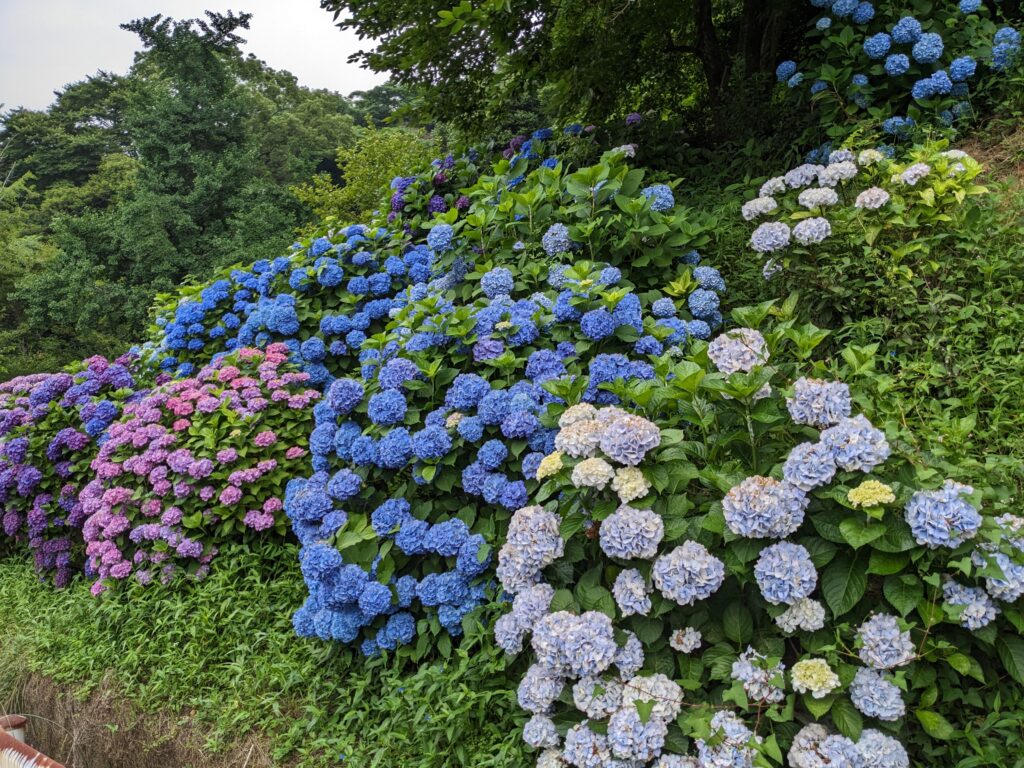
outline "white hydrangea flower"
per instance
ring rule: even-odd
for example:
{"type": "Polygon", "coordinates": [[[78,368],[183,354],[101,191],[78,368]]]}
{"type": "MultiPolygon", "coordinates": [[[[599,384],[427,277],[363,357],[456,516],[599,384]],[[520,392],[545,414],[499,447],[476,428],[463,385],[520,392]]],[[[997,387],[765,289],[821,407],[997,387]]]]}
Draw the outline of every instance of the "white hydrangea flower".
{"type": "Polygon", "coordinates": [[[615,469],[602,458],[596,457],[586,459],[575,466],[572,471],[571,478],[573,485],[578,488],[583,487],[602,489],[615,477],[615,469]]]}
{"type": "Polygon", "coordinates": [[[791,634],[799,630],[810,632],[816,631],[824,627],[825,610],[821,603],[811,598],[803,598],[792,605],[775,619],[777,625],[787,634],[791,634]]]}
{"type": "Polygon", "coordinates": [[[864,209],[877,210],[889,202],[890,196],[886,190],[876,186],[863,190],[857,197],[854,204],[857,209],[864,209]]]}

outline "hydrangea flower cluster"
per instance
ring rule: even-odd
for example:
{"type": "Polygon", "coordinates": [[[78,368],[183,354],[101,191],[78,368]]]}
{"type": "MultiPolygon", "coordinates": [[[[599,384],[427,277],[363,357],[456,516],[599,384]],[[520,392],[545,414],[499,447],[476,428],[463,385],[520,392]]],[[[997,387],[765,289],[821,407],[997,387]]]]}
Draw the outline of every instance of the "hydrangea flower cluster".
{"type": "Polygon", "coordinates": [[[202,579],[219,545],[248,531],[284,533],[283,500],[272,491],[297,471],[307,453],[304,431],[320,393],[307,387],[308,375],[288,368],[286,346],[272,343],[265,352],[246,347],[201,369],[195,377],[173,380],[160,385],[125,406],[122,417],[107,430],[107,438],[90,465],[94,477],[79,494],[87,574],[94,578],[92,593],[97,594],[130,577],[145,585],[156,579],[166,583],[182,572],[202,579]]]}
{"type": "Polygon", "coordinates": [[[807,249],[826,244],[833,236],[849,227],[884,226],[899,208],[919,200],[917,191],[928,196],[932,206],[960,207],[964,197],[950,194],[950,187],[966,190],[979,169],[976,163],[959,150],[920,152],[906,165],[892,161],[878,149],[867,149],[855,154],[849,150],[833,150],[827,145],[813,155],[815,162],[804,163],[764,182],[755,197],[742,205],[741,216],[748,222],[760,221],[751,233],[749,244],[752,250],[766,258],[763,271],[766,279],[771,279],[785,269],[801,267],[799,252],[793,253],[795,244],[807,249]],[[945,180],[952,177],[961,183],[951,185],[945,180]]]}
{"type": "MultiPolygon", "coordinates": [[[[812,0],[811,4],[832,15],[819,17],[811,34],[820,57],[803,73],[795,61],[783,61],[776,70],[777,80],[793,91],[808,81],[811,96],[829,92],[818,101],[823,121],[836,126],[848,119],[861,119],[869,111],[905,121],[899,114],[910,110],[917,119],[930,114],[940,125],[951,126],[956,119],[970,114],[969,97],[973,86],[981,88],[984,77],[993,81],[1019,56],[1020,34],[1012,27],[997,28],[991,21],[977,18],[982,5],[975,0],[937,5],[929,10],[929,19],[905,16],[896,20],[876,15],[873,3],[842,0],[827,2],[812,0]],[[987,64],[985,72],[979,71],[979,60],[972,56],[980,50],[989,52],[980,63],[987,64]]],[[[887,131],[905,139],[904,131],[887,131]]]]}
{"type": "MultiPolygon", "coordinates": [[[[627,504],[646,495],[649,484],[635,465],[659,440],[656,427],[626,413],[599,428],[586,417],[596,404],[616,402],[611,385],[652,378],[651,356],[710,332],[709,322],[688,318],[670,297],[659,299],[646,317],[637,294],[622,285],[619,270],[579,261],[574,267],[552,266],[548,290],[517,299],[512,273],[501,266],[465,277],[468,285],[477,276],[480,298],[460,305],[435,292],[413,300],[395,316],[396,324],[378,345],[361,353],[361,377],[335,379],[314,415],[317,423],[310,440],[314,476],[293,485],[285,508],[301,541],[308,545],[344,536],[346,529],[371,529],[380,547],[390,537],[396,546],[384,556],[389,580],[419,580],[437,566],[465,582],[459,595],[474,595],[453,605],[420,600],[412,609],[438,615],[442,631],[458,636],[463,616],[482,602],[489,550],[501,543],[491,515],[461,510],[451,497],[454,488],[499,510],[516,511],[527,504],[528,488],[544,478],[561,456],[584,459],[573,467],[579,486],[614,487],[623,501],[623,535],[637,535],[627,504]],[[567,428],[560,433],[544,424],[548,410],[563,400],[553,392],[585,382],[581,403],[563,414],[567,428]],[[330,471],[349,473],[360,480],[362,490],[349,496],[329,498],[330,471]],[[468,544],[439,549],[431,545],[432,530],[457,523],[468,544]],[[448,364],[446,386],[436,386],[437,358],[448,364]],[[397,505],[412,511],[397,518],[383,514],[397,505]],[[598,450],[620,466],[616,469],[593,453],[598,450]],[[509,385],[510,375],[523,377],[509,385]]],[[[326,609],[318,596],[325,588],[314,571],[307,605],[295,619],[301,635],[319,634],[304,617],[326,609]]],[[[715,297],[726,286],[715,269],[699,266],[690,270],[695,289],[715,297]]],[[[370,653],[386,617],[365,614],[359,637],[370,653]]],[[[368,574],[380,566],[357,551],[358,562],[368,574]]]]}
{"type": "Polygon", "coordinates": [[[112,422],[119,416],[125,403],[138,398],[134,357],[126,356],[111,361],[97,355],[58,374],[42,374],[17,378],[0,385],[0,536],[28,544],[39,573],[52,573],[57,586],[65,586],[83,561],[79,530],[85,517],[78,495],[90,476],[89,465],[112,422]]]}

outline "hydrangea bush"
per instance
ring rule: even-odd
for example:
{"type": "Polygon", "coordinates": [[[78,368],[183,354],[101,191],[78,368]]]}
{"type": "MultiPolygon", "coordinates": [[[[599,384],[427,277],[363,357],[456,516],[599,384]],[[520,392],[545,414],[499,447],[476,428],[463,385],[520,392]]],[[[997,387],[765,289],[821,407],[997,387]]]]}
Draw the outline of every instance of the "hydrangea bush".
{"type": "Polygon", "coordinates": [[[667,348],[682,348],[690,337],[706,339],[721,322],[719,293],[726,288],[720,274],[689,252],[674,264],[677,279],[662,291],[641,294],[609,263],[561,263],[577,253],[613,254],[624,264],[668,259],[667,240],[688,238],[668,185],[640,188],[641,174],[627,169],[622,151],[614,151],[596,166],[562,178],[560,166],[539,168],[510,193],[504,176],[483,177],[468,216],[458,228],[439,218],[426,238],[439,262],[451,265],[446,279],[412,287],[387,332],[369,338],[362,347],[360,376],[335,379],[316,412],[317,426],[311,438],[314,475],[290,485],[286,508],[304,548],[303,567],[311,597],[294,618],[299,633],[351,643],[361,639],[365,654],[394,649],[421,635],[412,653],[422,656],[437,634],[461,634],[463,617],[484,600],[492,548],[503,539],[509,513],[524,504],[540,458],[550,449],[554,434],[545,422],[549,406],[562,398],[551,393],[552,381],[570,382],[575,395],[597,403],[615,400],[603,385],[652,375],[649,359],[667,348]],[[593,216],[582,231],[563,222],[582,219],[584,210],[593,216]]]}
{"type": "Polygon", "coordinates": [[[914,148],[903,162],[891,159],[878,149],[832,151],[818,163],[804,163],[762,183],[756,196],[742,205],[741,217],[753,227],[748,246],[763,261],[763,274],[782,295],[794,289],[804,290],[819,316],[839,321],[871,316],[898,316],[908,307],[907,292],[921,289],[926,279],[943,271],[945,257],[940,255],[947,228],[963,226],[975,215],[976,200],[988,190],[975,182],[982,167],[965,153],[940,144],[914,148]]]}
{"type": "Polygon", "coordinates": [[[809,33],[808,62],[783,61],[776,70],[777,80],[792,92],[807,92],[820,113],[822,126],[832,138],[847,136],[852,124],[864,122],[898,140],[907,137],[917,125],[927,123],[949,126],[972,115],[971,97],[998,82],[1019,59],[1021,34],[992,15],[993,6],[970,0],[915,4],[842,0],[810,0],[822,13],[809,33]]]}
{"type": "Polygon", "coordinates": [[[95,595],[130,577],[144,586],[156,579],[166,583],[182,573],[202,579],[220,544],[268,531],[279,536],[286,532],[282,497],[285,484],[306,461],[312,407],[321,394],[308,386],[308,374],[289,369],[285,346],[272,343],[265,352],[245,347],[202,368],[195,377],[167,381],[125,406],[121,417],[108,428],[107,438],[91,463],[92,480],[81,490],[79,500],[82,533],[86,546],[86,572],[95,579],[92,590],[95,595]]]}
{"type": "MultiPolygon", "coordinates": [[[[769,333],[741,327],[692,345],[683,358],[665,355],[656,362],[654,379],[612,385],[622,402],[600,408],[582,401],[561,412],[555,450],[539,464],[541,488],[511,519],[507,540],[498,553],[497,575],[512,605],[495,626],[495,639],[510,655],[525,654],[532,662],[518,688],[519,703],[529,715],[523,739],[539,751],[538,766],[682,766],[825,765],[905,767],[951,734],[987,706],[974,688],[1009,674],[1021,683],[1018,599],[1024,590],[1019,518],[986,510],[982,492],[943,476],[897,448],[858,408],[856,393],[805,361],[824,336],[813,326],[797,327],[784,308],[769,333]]],[[[740,321],[759,326],[771,304],[735,313],[740,321]]]]}
{"type": "Polygon", "coordinates": [[[51,573],[58,587],[66,585],[77,568],[81,567],[83,554],[79,532],[85,515],[78,494],[91,477],[90,463],[111,424],[120,414],[124,405],[139,397],[133,358],[126,356],[111,362],[102,357],[92,357],[57,374],[41,374],[17,378],[0,385],[0,539],[29,545],[40,573],[51,573]]]}

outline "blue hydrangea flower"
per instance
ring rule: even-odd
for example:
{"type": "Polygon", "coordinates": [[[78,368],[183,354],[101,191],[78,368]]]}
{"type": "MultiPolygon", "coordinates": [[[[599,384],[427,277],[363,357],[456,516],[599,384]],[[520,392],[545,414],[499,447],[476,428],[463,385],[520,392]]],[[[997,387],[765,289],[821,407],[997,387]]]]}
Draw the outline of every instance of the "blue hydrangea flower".
{"type": "Polygon", "coordinates": [[[912,48],[912,56],[918,63],[927,64],[937,62],[943,53],[943,42],[941,36],[936,33],[923,33],[919,38],[912,48]]]}
{"type": "Polygon", "coordinates": [[[601,340],[613,334],[616,328],[616,324],[611,313],[604,307],[592,310],[584,314],[581,320],[581,329],[586,337],[592,340],[601,340]]]}
{"type": "Polygon", "coordinates": [[[896,721],[902,718],[906,712],[899,688],[892,682],[884,678],[881,672],[866,668],[861,668],[857,672],[850,686],[849,692],[853,704],[863,714],[885,721],[896,721]]]}
{"type": "Polygon", "coordinates": [[[783,538],[795,532],[803,521],[805,509],[809,503],[807,496],[796,486],[767,477],[753,476],[747,478],[728,492],[722,502],[726,524],[734,534],[751,538],[783,538]]]}
{"type": "Polygon", "coordinates": [[[654,584],[665,597],[685,606],[707,598],[719,589],[724,579],[724,563],[714,556],[699,542],[687,541],[657,559],[652,569],[654,584]]]}
{"type": "MultiPolygon", "coordinates": [[[[818,31],[824,31],[829,29],[832,25],[832,19],[827,16],[821,18],[816,22],[815,26],[818,31]]],[[[794,68],[795,70],[795,63],[794,68]]]]}
{"type": "Polygon", "coordinates": [[[803,73],[798,72],[787,80],[787,86],[792,89],[797,87],[803,83],[804,77],[803,73]]]}
{"type": "Polygon", "coordinates": [[[379,425],[391,425],[400,423],[404,420],[407,409],[406,399],[399,390],[384,390],[371,396],[368,405],[368,415],[373,423],[379,425]]]}
{"type": "Polygon", "coordinates": [[[945,547],[957,547],[966,540],[974,537],[981,527],[982,519],[977,510],[963,498],[973,493],[973,487],[947,480],[942,488],[934,491],[917,491],[905,507],[905,517],[917,542],[930,548],[945,547]]]}
{"type": "Polygon", "coordinates": [[[806,492],[829,483],[835,475],[836,465],[831,450],[822,443],[811,443],[807,442],[798,445],[792,449],[783,467],[783,476],[785,481],[806,492]]]}
{"type": "Polygon", "coordinates": [[[794,75],[796,74],[798,68],[796,62],[787,59],[779,64],[776,70],[776,76],[779,83],[785,82],[794,75]]]}
{"type": "Polygon", "coordinates": [[[962,13],[967,14],[975,13],[981,7],[981,0],[961,0],[959,4],[959,9],[962,13]]]}
{"type": "Polygon", "coordinates": [[[495,268],[486,273],[481,279],[480,284],[482,289],[487,297],[492,299],[501,296],[511,294],[514,284],[513,277],[511,271],[506,268],[495,268]]]}
{"type": "Polygon", "coordinates": [[[857,637],[861,645],[859,652],[860,657],[865,664],[874,669],[890,669],[908,664],[917,656],[908,631],[901,631],[896,618],[888,614],[875,614],[858,628],[857,637]]]}
{"type": "Polygon", "coordinates": [[[869,472],[888,458],[890,449],[884,434],[873,427],[863,414],[850,418],[845,418],[836,425],[821,432],[821,441],[832,451],[835,461],[839,468],[849,471],[869,472]]]}
{"type": "Polygon", "coordinates": [[[853,22],[857,24],[866,24],[874,18],[875,14],[875,9],[873,4],[867,1],[863,1],[858,3],[851,16],[853,22]]]}
{"type": "Polygon", "coordinates": [[[561,253],[571,252],[574,245],[569,235],[568,227],[562,223],[557,223],[550,226],[542,238],[542,246],[545,252],[550,256],[555,256],[561,253]]]}
{"type": "Polygon", "coordinates": [[[863,47],[865,54],[871,59],[877,60],[885,57],[891,48],[893,40],[888,34],[880,32],[865,39],[863,47]]]}
{"type": "Polygon", "coordinates": [[[675,207],[675,202],[673,193],[670,187],[664,184],[655,184],[643,189],[641,193],[646,199],[650,200],[650,206],[652,211],[662,212],[670,210],[675,207]]]}
{"type": "Polygon", "coordinates": [[[903,45],[915,43],[922,36],[922,27],[920,22],[913,17],[908,16],[900,19],[892,29],[892,40],[897,43],[903,45]]]}
{"type": "Polygon", "coordinates": [[[965,56],[955,59],[950,65],[950,79],[954,82],[961,82],[971,79],[975,74],[977,65],[975,59],[969,56],[965,56]]]}
{"type": "Polygon", "coordinates": [[[762,550],[754,570],[755,578],[762,594],[768,602],[774,605],[783,604],[791,605],[808,596],[814,591],[817,583],[817,574],[806,547],[783,540],[762,550]]]}

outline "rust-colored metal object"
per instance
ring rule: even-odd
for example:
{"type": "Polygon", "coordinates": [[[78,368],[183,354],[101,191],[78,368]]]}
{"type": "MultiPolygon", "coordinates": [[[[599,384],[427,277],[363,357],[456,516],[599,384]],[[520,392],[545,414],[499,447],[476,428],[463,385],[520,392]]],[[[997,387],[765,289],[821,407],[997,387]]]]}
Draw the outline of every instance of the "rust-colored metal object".
{"type": "Polygon", "coordinates": [[[62,765],[35,750],[21,740],[24,735],[24,730],[28,719],[19,715],[0,716],[0,768],[65,768],[62,765]]]}

